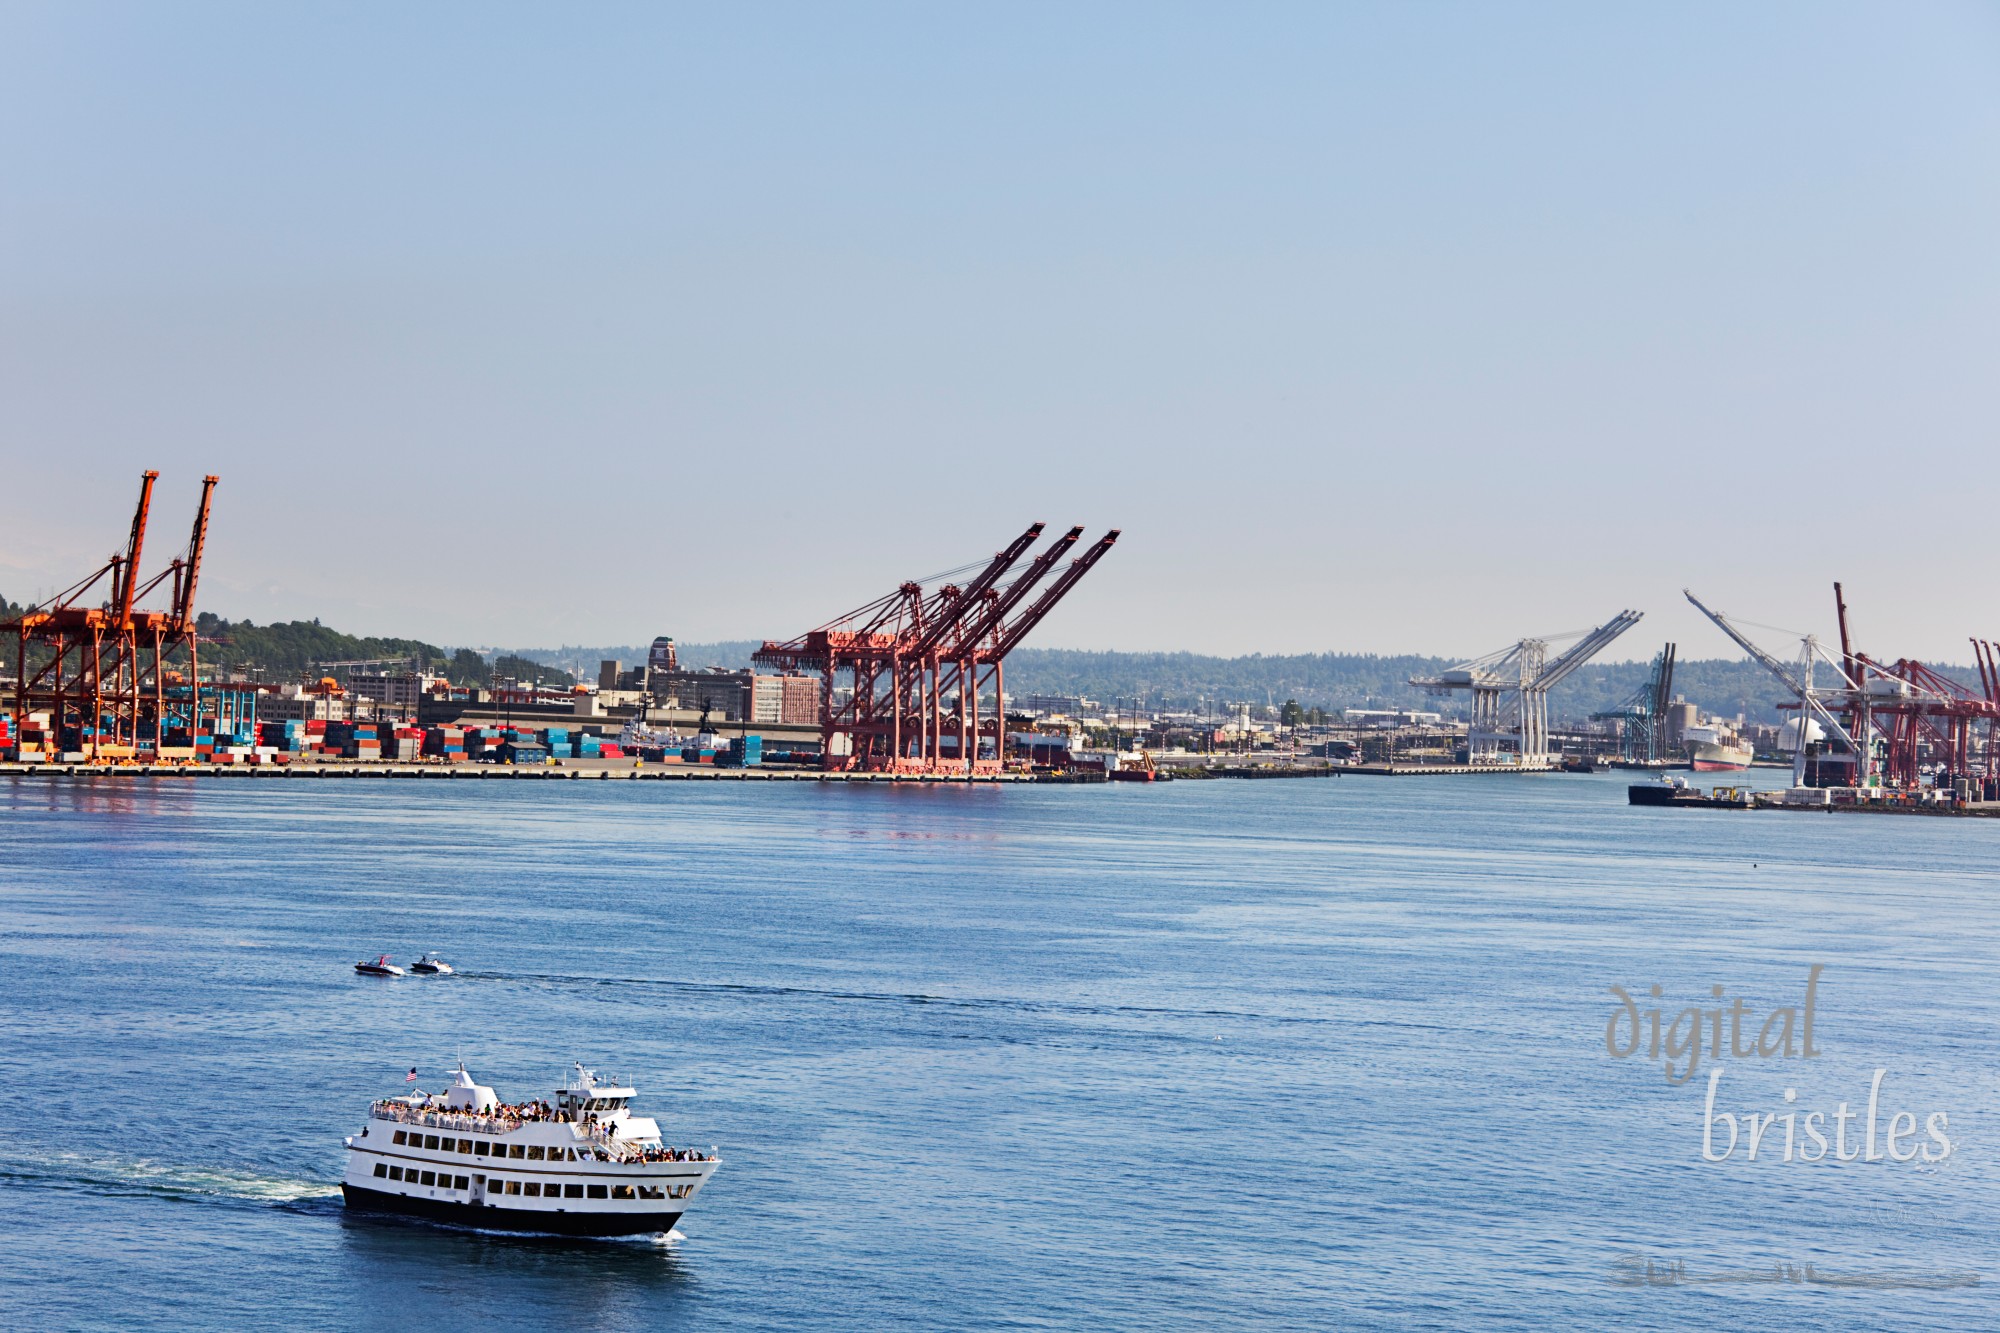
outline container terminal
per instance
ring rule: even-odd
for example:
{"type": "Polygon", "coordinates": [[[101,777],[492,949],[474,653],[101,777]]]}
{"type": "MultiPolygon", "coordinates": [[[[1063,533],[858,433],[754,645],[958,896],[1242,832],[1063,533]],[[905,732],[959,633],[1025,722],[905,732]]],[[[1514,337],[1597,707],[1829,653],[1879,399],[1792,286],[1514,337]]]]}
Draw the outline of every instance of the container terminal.
{"type": "Polygon", "coordinates": [[[1079,525],[1044,543],[1045,525],[1035,522],[990,558],[898,587],[798,636],[764,641],[745,670],[684,667],[671,637],[656,638],[642,663],[600,662],[597,678],[563,687],[495,678],[475,686],[425,673],[422,662],[325,662],[301,679],[277,683],[205,667],[194,608],[217,477],[205,476],[188,541],[148,578],[141,571],[156,472],[144,472],[126,545],[88,576],[0,626],[14,642],[13,680],[0,685],[0,767],[14,772],[668,778],[805,778],[834,781],[1150,781],[1210,777],[1377,777],[1790,768],[1792,786],[1780,793],[1642,799],[1663,807],[2000,811],[2000,661],[1991,642],[1973,639],[1978,687],[1915,659],[1870,656],[1853,643],[1841,585],[1834,584],[1839,653],[1805,635],[1792,662],[1764,650],[1732,619],[1687,598],[1775,682],[1782,725],[1706,716],[1673,692],[1677,645],[1661,648],[1642,687],[1616,708],[1565,724],[1550,717],[1549,691],[1642,620],[1630,609],[1585,632],[1529,638],[1408,683],[1441,701],[1438,709],[1272,710],[1239,703],[1192,713],[1145,707],[1142,701],[1007,693],[1004,661],[1118,542],[1115,528],[1088,544],[1079,525]]]}
{"type": "Polygon", "coordinates": [[[596,689],[462,688],[417,672],[322,677],[284,685],[204,673],[194,607],[217,477],[205,477],[190,540],[149,580],[142,564],[156,471],[146,471],[125,546],[84,578],[0,626],[16,643],[10,705],[0,717],[0,758],[9,765],[147,769],[376,765],[443,768],[478,763],[587,772],[620,768],[801,769],[842,778],[998,780],[1034,776],[1035,754],[1009,754],[1004,660],[1114,546],[1117,529],[1086,545],[1079,525],[1043,545],[1044,523],[1034,523],[992,557],[896,589],[794,638],[764,642],[748,672],[682,670],[671,639],[659,639],[636,681],[617,662],[604,663],[596,689]],[[167,598],[164,611],[142,608],[154,594],[167,598]]]}

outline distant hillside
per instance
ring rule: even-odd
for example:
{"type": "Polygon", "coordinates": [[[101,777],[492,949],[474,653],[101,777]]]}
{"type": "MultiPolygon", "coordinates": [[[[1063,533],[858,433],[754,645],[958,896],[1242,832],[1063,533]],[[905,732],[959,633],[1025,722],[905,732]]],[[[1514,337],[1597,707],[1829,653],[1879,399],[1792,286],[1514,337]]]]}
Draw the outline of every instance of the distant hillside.
{"type": "MultiPolygon", "coordinates": [[[[1309,708],[1414,707],[1449,710],[1452,701],[1432,699],[1406,683],[1410,677],[1432,675],[1455,664],[1449,659],[1411,655],[1336,654],[1220,657],[1183,653],[1144,653],[1022,648],[1007,658],[1008,693],[1082,695],[1102,701],[1142,699],[1154,707],[1194,711],[1238,702],[1275,706],[1292,699],[1309,708]]],[[[1679,662],[1675,691],[1708,711],[1730,717],[1740,712],[1753,721],[1777,722],[1782,688],[1749,660],[1714,660],[1679,662]]],[[[1583,719],[1593,712],[1612,710],[1641,689],[1651,668],[1648,662],[1590,664],[1572,675],[1551,696],[1552,711],[1560,719],[1583,719]]],[[[600,659],[616,659],[628,666],[644,661],[645,647],[629,645],[601,648],[519,649],[520,656],[573,670],[593,680],[600,659]]],[[[751,641],[676,644],[681,662],[689,666],[746,667],[758,643],[751,641]]]]}
{"type": "MultiPolygon", "coordinates": [[[[601,660],[617,660],[626,669],[646,662],[650,645],[621,645],[605,647],[566,646],[557,649],[529,648],[511,650],[520,656],[571,672],[578,679],[595,682],[601,660]]],[[[684,668],[697,670],[713,667],[735,670],[749,667],[751,655],[763,642],[746,640],[708,643],[675,642],[678,659],[684,668]]]]}
{"type": "Polygon", "coordinates": [[[201,649],[203,663],[233,670],[260,669],[265,679],[274,681],[301,677],[323,663],[347,661],[417,661],[425,668],[464,683],[484,683],[490,672],[485,658],[470,649],[451,651],[423,641],[398,638],[356,637],[324,626],[318,621],[290,621],[261,626],[247,620],[233,622],[204,612],[197,617],[197,633],[204,639],[201,649]]]}
{"type": "MultiPolygon", "coordinates": [[[[1009,657],[1007,678],[1010,693],[1079,693],[1100,699],[1140,697],[1159,707],[1199,708],[1204,700],[1276,705],[1293,698],[1303,705],[1328,709],[1410,707],[1447,711],[1463,707],[1465,696],[1440,701],[1407,684],[1409,678],[1435,675],[1455,664],[1451,659],[1407,655],[1337,654],[1219,658],[1180,653],[1136,654],[1024,648],[1009,657]]],[[[1741,712],[1753,720],[1778,721],[1774,703],[1784,692],[1764,671],[1748,661],[1708,660],[1679,663],[1674,690],[1707,710],[1727,716],[1741,712]]],[[[1557,719],[1577,719],[1616,707],[1643,688],[1650,670],[1649,662],[1589,664],[1551,692],[1551,712],[1557,719]]]]}

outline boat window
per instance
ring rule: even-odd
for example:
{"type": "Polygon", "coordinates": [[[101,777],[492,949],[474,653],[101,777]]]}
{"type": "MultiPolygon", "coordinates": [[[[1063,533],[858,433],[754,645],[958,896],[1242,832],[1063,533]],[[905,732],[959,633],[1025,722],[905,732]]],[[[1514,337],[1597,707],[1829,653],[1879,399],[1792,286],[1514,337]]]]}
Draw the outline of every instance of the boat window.
{"type": "Polygon", "coordinates": [[[401,1182],[404,1178],[404,1169],[400,1166],[391,1166],[389,1169],[389,1179],[401,1182]]]}
{"type": "Polygon", "coordinates": [[[407,1132],[403,1130],[398,1130],[393,1133],[393,1145],[407,1145],[407,1132]]]}
{"type": "Polygon", "coordinates": [[[543,1160],[544,1156],[544,1148],[540,1145],[533,1145],[528,1147],[527,1152],[527,1156],[529,1160],[543,1160]]]}
{"type": "Polygon", "coordinates": [[[634,1186],[628,1185],[619,1185],[612,1187],[611,1194],[613,1198],[630,1200],[636,1197],[634,1186]]]}
{"type": "Polygon", "coordinates": [[[587,1197],[595,1199],[604,1199],[608,1197],[608,1187],[600,1184],[592,1184],[587,1187],[587,1197]]]}
{"type": "Polygon", "coordinates": [[[563,1188],[563,1198],[583,1198],[583,1186],[579,1184],[565,1184],[563,1188]]]}
{"type": "Polygon", "coordinates": [[[462,1154],[470,1154],[473,1150],[473,1140],[462,1138],[458,1140],[457,1151],[462,1154]]]}
{"type": "Polygon", "coordinates": [[[520,1159],[524,1157],[525,1150],[524,1145],[518,1144],[514,1144],[509,1147],[509,1156],[513,1159],[520,1159]]]}
{"type": "Polygon", "coordinates": [[[521,1191],[521,1182],[514,1180],[505,1181],[505,1188],[504,1192],[509,1195],[519,1195],[521,1191]]]}
{"type": "Polygon", "coordinates": [[[420,1184],[424,1186],[433,1186],[435,1183],[435,1173],[430,1170],[421,1171],[420,1184]]]}
{"type": "Polygon", "coordinates": [[[484,1141],[476,1141],[474,1145],[473,1151],[476,1156],[487,1156],[489,1152],[489,1145],[484,1141]]]}
{"type": "Polygon", "coordinates": [[[426,1135],[423,1147],[428,1150],[436,1150],[439,1146],[439,1136],[435,1135],[426,1135]]]}
{"type": "Polygon", "coordinates": [[[374,1176],[380,1178],[386,1177],[388,1168],[386,1163],[377,1163],[374,1167],[374,1176]]]}
{"type": "Polygon", "coordinates": [[[664,1191],[661,1187],[640,1185],[638,1189],[639,1197],[643,1199],[664,1199],[664,1191]]]}
{"type": "Polygon", "coordinates": [[[452,1188],[459,1191],[465,1191],[469,1189],[470,1182],[468,1177],[464,1176],[453,1176],[453,1181],[452,1188]]]}
{"type": "Polygon", "coordinates": [[[525,1183],[524,1193],[528,1197],[539,1197],[541,1193],[541,1184],[537,1181],[530,1181],[525,1183]]]}

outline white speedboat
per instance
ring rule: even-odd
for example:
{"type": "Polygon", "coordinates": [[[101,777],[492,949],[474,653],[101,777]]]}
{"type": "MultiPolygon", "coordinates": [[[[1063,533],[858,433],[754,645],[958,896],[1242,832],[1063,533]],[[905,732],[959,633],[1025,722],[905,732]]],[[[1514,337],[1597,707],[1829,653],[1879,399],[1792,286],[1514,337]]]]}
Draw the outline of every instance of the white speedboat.
{"type": "Polygon", "coordinates": [[[373,961],[364,961],[355,963],[355,971],[361,975],[388,977],[400,977],[404,975],[403,970],[390,962],[388,955],[384,954],[373,961]]]}
{"type": "Polygon", "coordinates": [[[447,975],[454,975],[454,968],[434,952],[430,952],[423,955],[412,963],[409,970],[414,974],[447,975]]]}
{"type": "Polygon", "coordinates": [[[341,1188],[350,1208],[402,1214],[487,1229],[598,1236],[668,1232],[720,1164],[715,1153],[668,1146],[654,1120],[629,1114],[634,1088],[602,1082],[581,1064],[552,1102],[500,1104],[492,1088],[477,1084],[461,1064],[449,1089],[442,1094],[415,1093],[374,1102],[364,1131],[344,1140],[350,1155],[341,1188]]]}

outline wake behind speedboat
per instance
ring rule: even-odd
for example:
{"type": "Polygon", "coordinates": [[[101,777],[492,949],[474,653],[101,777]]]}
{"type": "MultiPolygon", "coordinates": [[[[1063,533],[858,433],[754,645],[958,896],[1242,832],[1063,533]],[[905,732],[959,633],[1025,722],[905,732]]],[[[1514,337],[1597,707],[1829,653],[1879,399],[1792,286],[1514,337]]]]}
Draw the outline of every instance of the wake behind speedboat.
{"type": "Polygon", "coordinates": [[[410,971],[415,974],[440,975],[452,975],[456,972],[449,963],[443,960],[433,951],[421,956],[410,965],[410,971]]]}
{"type": "Polygon", "coordinates": [[[357,962],[354,966],[357,973],[369,976],[392,977],[400,977],[404,975],[403,970],[390,962],[388,955],[384,954],[372,962],[368,961],[357,962]]]}
{"type": "Polygon", "coordinates": [[[364,1130],[344,1140],[349,1156],[341,1188],[349,1208],[407,1215],[484,1229],[608,1237],[668,1232],[718,1167],[716,1153],[666,1145],[656,1121],[629,1113],[633,1087],[601,1081],[581,1065],[550,1101],[503,1105],[490,1087],[478,1085],[461,1064],[447,1092],[386,1098],[372,1103],[364,1130]]]}

